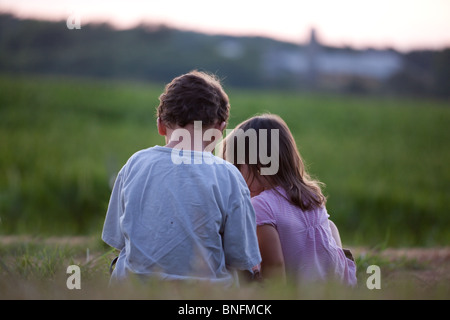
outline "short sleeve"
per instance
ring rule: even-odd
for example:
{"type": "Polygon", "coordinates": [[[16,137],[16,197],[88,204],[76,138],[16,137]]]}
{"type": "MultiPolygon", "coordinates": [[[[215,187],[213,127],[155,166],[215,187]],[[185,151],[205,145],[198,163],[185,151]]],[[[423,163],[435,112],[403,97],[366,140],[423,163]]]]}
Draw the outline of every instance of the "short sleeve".
{"type": "Polygon", "coordinates": [[[264,198],[257,196],[256,196],[251,199],[251,201],[255,211],[256,219],[256,224],[257,226],[266,225],[271,225],[276,228],[276,220],[272,210],[271,209],[268,204],[264,199],[264,198]]]}
{"type": "Polygon", "coordinates": [[[253,267],[257,266],[261,262],[261,258],[256,233],[255,215],[254,210],[251,204],[249,192],[242,191],[240,203],[231,210],[226,219],[223,234],[223,244],[226,264],[230,267],[242,270],[247,270],[251,271],[253,267]]]}
{"type": "Polygon", "coordinates": [[[112,193],[110,199],[106,216],[103,229],[102,238],[104,242],[113,247],[120,250],[125,246],[124,237],[121,231],[120,220],[124,212],[124,206],[122,196],[122,184],[123,186],[122,170],[118,175],[115,181],[112,193]]]}

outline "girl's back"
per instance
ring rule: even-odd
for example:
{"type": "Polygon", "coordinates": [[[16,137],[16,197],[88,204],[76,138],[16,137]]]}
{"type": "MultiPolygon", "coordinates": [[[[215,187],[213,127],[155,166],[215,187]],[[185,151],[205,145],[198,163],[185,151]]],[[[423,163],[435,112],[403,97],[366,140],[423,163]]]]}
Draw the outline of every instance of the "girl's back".
{"type": "Polygon", "coordinates": [[[302,282],[310,282],[334,279],[352,286],[356,284],[356,267],[353,261],[347,259],[342,249],[337,245],[330,228],[327,211],[324,205],[305,212],[299,207],[289,202],[286,193],[283,188],[278,187],[264,191],[251,199],[255,209],[257,226],[271,225],[278,231],[287,275],[293,277],[302,282]]]}

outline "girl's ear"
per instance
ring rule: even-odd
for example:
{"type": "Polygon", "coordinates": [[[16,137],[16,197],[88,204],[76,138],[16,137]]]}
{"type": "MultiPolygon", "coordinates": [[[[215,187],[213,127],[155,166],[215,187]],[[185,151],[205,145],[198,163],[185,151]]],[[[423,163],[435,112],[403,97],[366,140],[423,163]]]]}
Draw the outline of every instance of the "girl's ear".
{"type": "Polygon", "coordinates": [[[158,133],[162,136],[166,136],[167,132],[166,126],[164,124],[161,120],[159,116],[157,119],[157,123],[158,133]]]}

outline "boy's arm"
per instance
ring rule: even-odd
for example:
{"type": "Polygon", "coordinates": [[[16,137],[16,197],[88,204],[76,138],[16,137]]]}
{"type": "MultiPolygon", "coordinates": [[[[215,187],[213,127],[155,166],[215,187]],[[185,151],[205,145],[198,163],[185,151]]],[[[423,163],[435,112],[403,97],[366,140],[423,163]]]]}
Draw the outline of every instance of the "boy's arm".
{"type": "Polygon", "coordinates": [[[237,270],[238,272],[239,279],[241,279],[245,282],[261,281],[262,280],[261,271],[261,266],[259,265],[257,265],[253,267],[251,271],[245,270],[237,270]]]}
{"type": "Polygon", "coordinates": [[[124,207],[122,197],[122,170],[118,175],[116,179],[110,199],[106,216],[103,228],[102,236],[102,240],[109,245],[119,250],[123,248],[125,244],[123,235],[121,231],[120,223],[120,219],[124,211],[124,207]]]}
{"type": "Polygon", "coordinates": [[[240,270],[248,270],[254,277],[259,271],[259,266],[261,262],[261,256],[259,252],[259,248],[256,233],[255,213],[250,201],[250,197],[248,191],[242,193],[242,197],[240,201],[226,217],[223,235],[223,245],[225,256],[226,264],[230,267],[240,270]]]}

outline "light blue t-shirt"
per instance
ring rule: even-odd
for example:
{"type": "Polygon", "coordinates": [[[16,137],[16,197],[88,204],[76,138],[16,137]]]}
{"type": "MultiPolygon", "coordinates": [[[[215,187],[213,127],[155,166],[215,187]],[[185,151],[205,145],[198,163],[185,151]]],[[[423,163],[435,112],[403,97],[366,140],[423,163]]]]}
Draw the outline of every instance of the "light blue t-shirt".
{"type": "Polygon", "coordinates": [[[208,152],[184,151],[158,146],[136,152],[124,166],[117,176],[110,200],[103,230],[102,239],[109,245],[121,250],[111,279],[124,279],[130,274],[153,275],[163,279],[196,279],[229,284],[234,281],[234,269],[250,270],[261,262],[256,234],[255,213],[251,203],[249,190],[239,171],[231,164],[208,152]],[[182,158],[173,156],[180,153],[182,158]]]}

